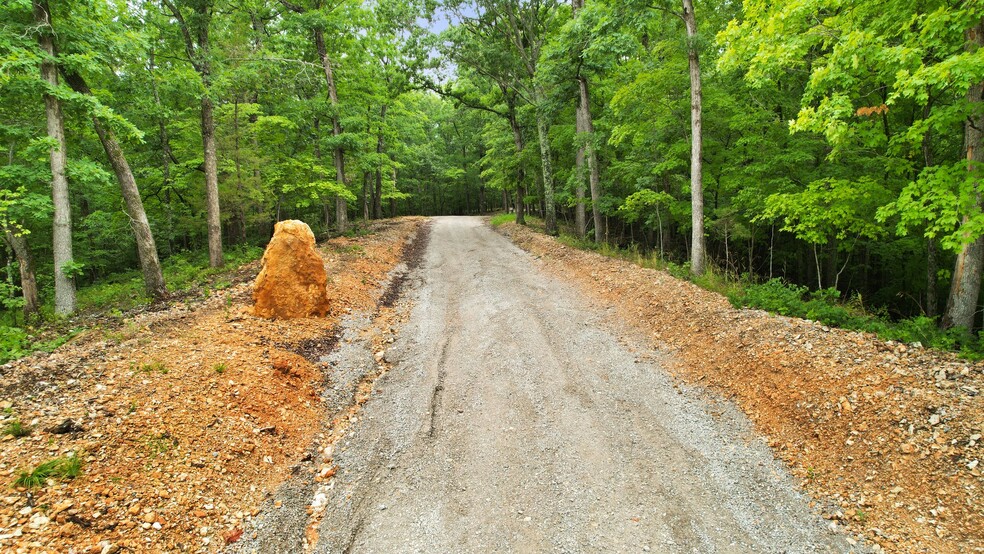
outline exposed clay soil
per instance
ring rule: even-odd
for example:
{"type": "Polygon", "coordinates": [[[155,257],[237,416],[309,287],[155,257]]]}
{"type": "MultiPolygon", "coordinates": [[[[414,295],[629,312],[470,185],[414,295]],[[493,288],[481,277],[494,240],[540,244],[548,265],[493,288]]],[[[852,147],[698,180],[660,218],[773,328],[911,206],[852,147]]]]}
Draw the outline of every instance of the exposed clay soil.
{"type": "Polygon", "coordinates": [[[0,479],[6,483],[0,494],[0,552],[207,552],[239,539],[243,529],[258,513],[262,500],[313,454],[308,449],[323,426],[325,408],[319,394],[332,378],[322,359],[336,344],[341,318],[348,313],[376,311],[388,273],[398,264],[408,238],[424,221],[417,217],[377,223],[369,237],[332,239],[320,246],[328,268],[331,310],[327,317],[275,322],[249,315],[252,281],[259,269],[258,261],[239,270],[248,278],[206,299],[186,298],[165,310],[135,315],[116,329],[90,329],[50,355],[41,353],[0,367],[0,429],[16,419],[34,429],[28,437],[16,438],[6,435],[0,439],[0,479]],[[45,486],[30,490],[12,486],[18,473],[53,458],[75,453],[85,461],[80,475],[72,480],[49,480],[45,486]],[[70,418],[81,430],[58,434],[52,429],[70,418]]]}
{"type": "Polygon", "coordinates": [[[778,457],[785,461],[831,522],[846,527],[891,552],[984,552],[984,517],[981,434],[984,429],[984,404],[979,392],[984,390],[984,365],[913,345],[885,342],[869,334],[828,328],[811,321],[770,315],[762,311],[734,309],[725,298],[662,272],[564,246],[553,239],[512,223],[498,228],[518,245],[538,257],[543,268],[578,286],[586,295],[613,307],[616,318],[649,337],[653,348],[669,353],[677,360],[671,369],[685,382],[706,386],[734,400],[753,420],[778,457]]]}

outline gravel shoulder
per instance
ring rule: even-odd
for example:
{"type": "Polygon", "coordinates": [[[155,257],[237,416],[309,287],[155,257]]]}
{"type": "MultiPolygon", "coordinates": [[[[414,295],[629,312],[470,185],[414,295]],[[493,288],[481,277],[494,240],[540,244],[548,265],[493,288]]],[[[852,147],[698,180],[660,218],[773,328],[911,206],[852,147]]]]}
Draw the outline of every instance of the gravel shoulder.
{"type": "Polygon", "coordinates": [[[565,246],[553,238],[513,223],[497,229],[537,259],[535,266],[575,287],[579,294],[610,308],[611,322],[624,333],[637,336],[646,349],[667,353],[666,369],[682,382],[703,386],[733,400],[754,423],[754,427],[800,482],[828,521],[864,537],[872,549],[892,552],[937,553],[984,551],[984,515],[981,436],[984,429],[984,365],[912,344],[882,341],[873,335],[831,328],[807,320],[774,316],[759,310],[735,310],[724,297],[656,270],[565,246]]]}
{"type": "Polygon", "coordinates": [[[316,541],[307,545],[313,552],[856,552],[844,534],[831,532],[749,422],[733,404],[700,388],[681,385],[667,373],[665,355],[611,329],[609,306],[591,299],[560,278],[547,275],[536,261],[476,218],[436,218],[421,268],[411,275],[413,290],[404,308],[408,317],[382,355],[389,370],[375,381],[372,397],[332,448],[335,473],[325,493],[316,541]]]}

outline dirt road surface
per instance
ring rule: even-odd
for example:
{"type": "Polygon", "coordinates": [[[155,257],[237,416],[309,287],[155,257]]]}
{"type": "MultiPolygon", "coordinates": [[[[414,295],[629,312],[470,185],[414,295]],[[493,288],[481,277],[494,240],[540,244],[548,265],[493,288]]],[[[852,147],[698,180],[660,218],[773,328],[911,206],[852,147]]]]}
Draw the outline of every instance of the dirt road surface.
{"type": "Polygon", "coordinates": [[[605,306],[591,305],[571,288],[537,270],[537,261],[475,218],[435,218],[423,264],[410,276],[409,317],[384,357],[392,368],[375,383],[375,392],[333,452],[338,471],[328,490],[313,552],[447,552],[841,552],[860,551],[809,509],[807,500],[741,414],[725,400],[675,382],[662,371],[660,354],[639,346],[613,324],[605,306]]]}

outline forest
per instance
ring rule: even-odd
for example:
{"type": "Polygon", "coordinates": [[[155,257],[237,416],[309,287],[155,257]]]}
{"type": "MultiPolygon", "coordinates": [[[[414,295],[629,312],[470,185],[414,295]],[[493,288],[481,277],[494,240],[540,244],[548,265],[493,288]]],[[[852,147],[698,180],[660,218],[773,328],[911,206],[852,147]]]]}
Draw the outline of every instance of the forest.
{"type": "Polygon", "coordinates": [[[764,295],[790,303],[832,297],[887,320],[913,321],[969,335],[981,327],[980,298],[984,243],[980,164],[984,159],[984,3],[968,1],[730,0],[445,0],[7,0],[0,4],[0,219],[4,237],[0,340],[7,349],[26,340],[28,323],[71,315],[88,306],[84,291],[112,285],[139,288],[138,300],[164,300],[183,274],[255,257],[279,219],[302,219],[319,234],[358,232],[368,220],[408,215],[511,213],[579,246],[634,253],[694,279],[710,274],[747,286],[745,298],[764,295]]]}

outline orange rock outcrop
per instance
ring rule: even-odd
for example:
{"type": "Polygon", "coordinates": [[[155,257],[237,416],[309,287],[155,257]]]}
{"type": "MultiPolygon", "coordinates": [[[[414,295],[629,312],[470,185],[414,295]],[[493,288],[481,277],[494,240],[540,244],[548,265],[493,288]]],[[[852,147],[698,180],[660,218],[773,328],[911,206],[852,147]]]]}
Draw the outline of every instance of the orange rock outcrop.
{"type": "Polygon", "coordinates": [[[263,255],[261,270],[256,280],[253,295],[255,303],[253,310],[254,315],[267,318],[284,319],[326,315],[329,309],[329,301],[327,293],[327,275],[322,257],[316,249],[314,236],[309,226],[299,220],[286,220],[276,223],[274,234],[263,255]]]}

